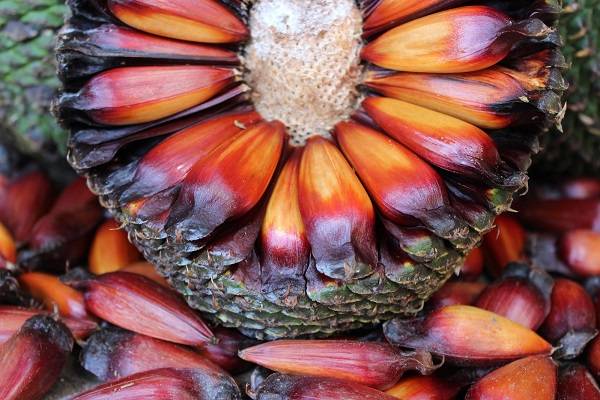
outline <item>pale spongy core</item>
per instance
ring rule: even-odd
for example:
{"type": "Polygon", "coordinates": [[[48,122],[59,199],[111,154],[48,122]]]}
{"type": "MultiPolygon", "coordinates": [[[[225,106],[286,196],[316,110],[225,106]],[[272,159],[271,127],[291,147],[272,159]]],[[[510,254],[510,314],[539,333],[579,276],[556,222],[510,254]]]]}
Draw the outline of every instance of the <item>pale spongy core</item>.
{"type": "Polygon", "coordinates": [[[361,73],[360,56],[362,28],[362,16],[354,0],[257,0],[251,9],[250,18],[251,39],[245,50],[244,63],[246,70],[246,81],[252,89],[253,99],[257,111],[266,119],[277,119],[286,124],[293,143],[300,145],[310,136],[315,134],[327,136],[336,123],[347,118],[356,109],[358,94],[357,88],[361,73]]]}

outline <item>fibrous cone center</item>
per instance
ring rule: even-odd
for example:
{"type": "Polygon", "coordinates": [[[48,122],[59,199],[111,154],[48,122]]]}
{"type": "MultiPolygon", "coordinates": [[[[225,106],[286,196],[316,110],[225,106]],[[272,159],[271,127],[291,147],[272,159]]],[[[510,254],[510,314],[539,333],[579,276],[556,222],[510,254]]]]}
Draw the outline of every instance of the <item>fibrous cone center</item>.
{"type": "Polygon", "coordinates": [[[257,0],[253,5],[250,16],[251,39],[245,50],[244,64],[246,71],[246,81],[251,86],[253,99],[257,111],[266,119],[277,119],[286,124],[293,143],[301,146],[309,136],[316,135],[327,136],[336,123],[349,117],[356,107],[359,93],[357,87],[361,75],[360,52],[362,44],[362,16],[354,0],[257,0]]]}

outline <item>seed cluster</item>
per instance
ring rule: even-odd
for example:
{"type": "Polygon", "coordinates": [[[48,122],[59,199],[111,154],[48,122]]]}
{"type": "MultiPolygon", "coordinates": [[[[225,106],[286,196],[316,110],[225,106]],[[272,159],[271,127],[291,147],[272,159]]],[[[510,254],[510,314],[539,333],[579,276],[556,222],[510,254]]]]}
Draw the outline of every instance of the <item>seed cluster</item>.
{"type": "Polygon", "coordinates": [[[484,237],[483,245],[470,253],[457,277],[446,283],[414,318],[395,318],[379,326],[350,332],[336,339],[288,339],[260,343],[234,330],[207,324],[149,263],[145,263],[114,220],[97,216],[98,205],[89,201],[89,192],[78,179],[61,191],[53,205],[34,201],[54,186],[41,172],[33,171],[0,179],[0,335],[0,398],[41,400],[49,391],[61,390],[60,373],[77,346],[81,366],[99,381],[89,390],[70,387],[72,399],[80,400],[145,398],[149,392],[166,399],[194,398],[203,400],[282,399],[385,400],[431,398],[447,400],[531,399],[548,400],[587,400],[600,398],[600,339],[597,335],[600,319],[600,236],[597,225],[600,209],[600,179],[581,179],[533,186],[529,195],[519,204],[517,217],[502,216],[496,220],[496,229],[484,237]],[[82,228],[87,220],[91,234],[74,237],[72,230],[64,230],[56,221],[74,220],[82,228]],[[63,246],[36,248],[41,231],[47,243],[61,243],[83,252],[65,252],[63,246]],[[31,208],[11,214],[16,199],[31,208]],[[42,264],[31,263],[36,259],[47,260],[42,264]],[[40,215],[32,224],[31,215],[40,215]]]}

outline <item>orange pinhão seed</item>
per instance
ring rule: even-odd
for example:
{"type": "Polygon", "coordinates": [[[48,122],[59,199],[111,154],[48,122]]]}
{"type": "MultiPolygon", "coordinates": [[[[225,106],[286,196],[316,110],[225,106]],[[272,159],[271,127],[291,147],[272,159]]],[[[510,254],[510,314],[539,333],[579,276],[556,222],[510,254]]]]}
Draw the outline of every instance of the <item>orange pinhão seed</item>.
{"type": "Polygon", "coordinates": [[[481,70],[495,65],[507,56],[515,44],[521,40],[533,37],[541,38],[549,35],[553,31],[539,20],[533,19],[516,22],[503,13],[491,7],[481,6],[458,7],[426,16],[391,29],[364,47],[361,55],[363,59],[383,68],[400,71],[415,72],[459,73],[481,70]],[[479,40],[468,40],[475,36],[479,40]],[[411,46],[405,46],[408,41],[411,46]]]}
{"type": "Polygon", "coordinates": [[[121,230],[116,221],[111,219],[104,222],[97,230],[89,254],[89,271],[97,275],[117,271],[141,259],[141,255],[129,240],[125,231],[121,230]]]}
{"type": "Polygon", "coordinates": [[[447,362],[461,365],[478,366],[492,365],[533,355],[550,355],[554,350],[551,344],[546,341],[532,330],[492,312],[466,305],[454,305],[438,309],[425,316],[411,319],[403,319],[397,318],[384,324],[384,332],[387,338],[391,343],[402,347],[425,351],[446,357],[447,362]]]}
{"type": "Polygon", "coordinates": [[[16,245],[13,237],[9,231],[4,225],[0,223],[0,269],[10,269],[12,265],[16,264],[17,258],[17,254],[16,245]]]}
{"type": "Polygon", "coordinates": [[[525,255],[526,235],[525,231],[517,219],[506,215],[499,215],[496,219],[494,228],[484,236],[483,243],[483,248],[491,273],[495,276],[499,276],[508,263],[522,260],[525,255]]]}
{"type": "Polygon", "coordinates": [[[42,301],[47,310],[52,311],[56,308],[61,315],[74,318],[83,319],[91,319],[87,311],[85,306],[83,294],[60,281],[60,279],[56,276],[40,272],[26,272],[18,277],[19,283],[35,298],[42,301]]]}
{"type": "Polygon", "coordinates": [[[397,384],[385,392],[388,394],[402,400],[423,400],[427,399],[444,400],[454,400],[461,388],[461,386],[448,380],[443,379],[435,376],[411,376],[400,380],[397,384]]]}
{"type": "Polygon", "coordinates": [[[434,13],[443,9],[466,2],[465,0],[378,0],[373,8],[364,23],[365,36],[370,36],[371,33],[375,33],[385,29],[422,16],[434,13]]]}
{"type": "Polygon", "coordinates": [[[228,8],[213,0],[171,0],[167,2],[156,0],[108,0],[108,7],[115,16],[123,22],[140,30],[161,36],[195,42],[212,43],[232,43],[244,40],[249,34],[248,28],[228,8]]]}
{"type": "Polygon", "coordinates": [[[136,66],[115,68],[101,73],[95,76],[83,86],[77,96],[72,99],[73,106],[86,111],[94,121],[104,124],[119,126],[144,123],[167,117],[207,101],[236,80],[233,68],[195,65],[179,66],[136,66]]]}

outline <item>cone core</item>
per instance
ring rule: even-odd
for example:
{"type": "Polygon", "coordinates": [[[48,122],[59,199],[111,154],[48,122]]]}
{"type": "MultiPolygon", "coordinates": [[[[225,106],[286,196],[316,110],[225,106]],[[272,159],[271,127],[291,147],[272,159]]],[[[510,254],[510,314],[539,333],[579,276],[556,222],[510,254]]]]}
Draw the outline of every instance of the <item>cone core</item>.
{"type": "Polygon", "coordinates": [[[303,145],[306,139],[313,135],[328,136],[336,123],[349,117],[357,106],[359,93],[357,88],[362,72],[360,58],[362,27],[362,15],[354,0],[257,0],[251,9],[250,22],[251,39],[245,49],[244,61],[246,80],[253,90],[253,101],[258,112],[266,119],[278,119],[287,125],[292,144],[303,145]]]}

